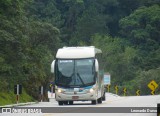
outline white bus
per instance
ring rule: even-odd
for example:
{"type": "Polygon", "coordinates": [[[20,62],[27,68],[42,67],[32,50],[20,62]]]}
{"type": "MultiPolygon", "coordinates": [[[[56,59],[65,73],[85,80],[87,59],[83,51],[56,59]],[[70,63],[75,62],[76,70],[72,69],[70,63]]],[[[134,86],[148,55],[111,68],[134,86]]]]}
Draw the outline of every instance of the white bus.
{"type": "Polygon", "coordinates": [[[90,47],[65,47],[58,49],[56,56],[56,59],[52,62],[51,67],[51,72],[55,74],[55,98],[59,105],[68,104],[72,105],[74,101],[91,101],[92,104],[102,103],[103,100],[105,100],[104,78],[103,68],[102,64],[103,64],[101,57],[102,57],[102,50],[98,49],[93,46],[88,46],[90,47]]]}

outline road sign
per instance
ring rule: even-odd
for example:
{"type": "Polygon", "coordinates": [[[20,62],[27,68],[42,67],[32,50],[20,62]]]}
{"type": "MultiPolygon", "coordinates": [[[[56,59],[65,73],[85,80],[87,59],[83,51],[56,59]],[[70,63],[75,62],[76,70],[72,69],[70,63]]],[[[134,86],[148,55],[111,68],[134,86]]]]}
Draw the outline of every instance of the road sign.
{"type": "Polygon", "coordinates": [[[126,88],[123,88],[124,96],[126,96],[127,90],[126,88]]]}
{"type": "Polygon", "coordinates": [[[50,84],[50,88],[54,85],[50,84]]]}
{"type": "Polygon", "coordinates": [[[155,91],[158,86],[158,85],[153,79],[148,85],[149,88],[153,91],[155,91]]]}
{"type": "Polygon", "coordinates": [[[16,99],[18,105],[19,102],[19,94],[22,94],[22,85],[18,84],[16,85],[14,85],[14,94],[16,94],[16,99]]]}
{"type": "Polygon", "coordinates": [[[22,85],[18,84],[16,85],[14,85],[14,94],[18,94],[16,95],[22,94],[22,85]]]}
{"type": "Polygon", "coordinates": [[[43,95],[44,91],[43,90],[43,86],[39,86],[39,94],[43,95]]]}
{"type": "Polygon", "coordinates": [[[118,86],[116,84],[115,89],[116,90],[118,90],[118,86]]]}
{"type": "Polygon", "coordinates": [[[118,93],[118,86],[116,84],[115,89],[117,95],[118,93]]]}
{"type": "Polygon", "coordinates": [[[50,82],[49,87],[52,88],[50,87],[54,86],[54,82],[50,82]]]}
{"type": "Polygon", "coordinates": [[[110,90],[110,85],[107,85],[107,89],[109,93],[110,90]]]}
{"type": "Polygon", "coordinates": [[[43,86],[39,86],[39,91],[41,98],[41,103],[43,100],[43,96],[44,90],[43,86]]]}
{"type": "Polygon", "coordinates": [[[140,94],[140,90],[137,90],[136,93],[137,96],[141,95],[140,94]]]}
{"type": "Polygon", "coordinates": [[[109,74],[105,74],[107,75],[104,75],[104,84],[106,85],[110,85],[111,83],[111,78],[109,74]]]}
{"type": "Polygon", "coordinates": [[[151,94],[154,95],[155,95],[155,91],[151,91],[151,94]]]}
{"type": "Polygon", "coordinates": [[[127,91],[127,89],[125,88],[123,90],[125,94],[127,91]]]}

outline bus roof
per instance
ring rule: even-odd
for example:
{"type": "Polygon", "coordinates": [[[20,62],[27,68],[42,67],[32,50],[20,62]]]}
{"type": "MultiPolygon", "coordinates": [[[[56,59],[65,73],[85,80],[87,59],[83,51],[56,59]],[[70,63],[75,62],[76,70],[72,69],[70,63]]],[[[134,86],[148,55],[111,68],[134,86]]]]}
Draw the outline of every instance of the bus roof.
{"type": "Polygon", "coordinates": [[[96,48],[93,46],[89,46],[87,47],[65,47],[58,49],[56,56],[56,58],[65,59],[75,59],[84,58],[88,58],[95,57],[95,54],[99,53],[103,53],[102,52],[101,50],[96,48]]]}

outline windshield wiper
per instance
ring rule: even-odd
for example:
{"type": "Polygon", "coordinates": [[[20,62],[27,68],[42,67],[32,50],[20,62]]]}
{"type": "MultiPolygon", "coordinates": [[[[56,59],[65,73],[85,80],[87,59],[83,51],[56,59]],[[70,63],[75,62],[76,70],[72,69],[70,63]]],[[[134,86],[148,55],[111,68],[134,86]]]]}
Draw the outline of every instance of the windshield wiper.
{"type": "Polygon", "coordinates": [[[77,73],[78,76],[83,85],[85,85],[79,73],[77,73]]]}

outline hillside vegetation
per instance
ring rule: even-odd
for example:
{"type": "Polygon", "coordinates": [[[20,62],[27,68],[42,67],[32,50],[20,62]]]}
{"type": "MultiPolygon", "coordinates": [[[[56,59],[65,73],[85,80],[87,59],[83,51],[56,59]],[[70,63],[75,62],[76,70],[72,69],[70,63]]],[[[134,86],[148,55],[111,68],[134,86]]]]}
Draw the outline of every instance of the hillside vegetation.
{"type": "MultiPolygon", "coordinates": [[[[53,78],[53,76],[50,72],[50,65],[55,56],[57,49],[64,46],[88,46],[93,45],[103,50],[104,57],[105,71],[111,74],[113,88],[117,84],[120,88],[127,87],[128,95],[134,95],[136,90],[140,89],[142,94],[150,94],[150,90],[148,89],[147,85],[151,80],[155,80],[160,85],[160,0],[1,0],[0,3],[0,94],[1,99],[3,94],[13,93],[13,86],[18,83],[22,84],[24,89],[28,95],[32,96],[34,99],[38,99],[38,87],[42,84],[47,92],[48,88],[48,84],[53,78]]],[[[160,93],[159,87],[156,91],[157,94],[160,93]]]]}

